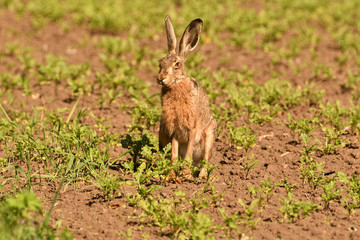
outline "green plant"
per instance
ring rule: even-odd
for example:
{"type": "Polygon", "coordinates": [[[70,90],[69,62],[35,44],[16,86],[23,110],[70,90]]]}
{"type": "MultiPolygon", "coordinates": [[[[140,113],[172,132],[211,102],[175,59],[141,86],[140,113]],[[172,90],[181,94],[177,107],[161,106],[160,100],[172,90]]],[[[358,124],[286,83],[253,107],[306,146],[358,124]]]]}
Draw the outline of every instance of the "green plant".
{"type": "Polygon", "coordinates": [[[311,187],[315,190],[317,187],[321,186],[324,180],[324,171],[323,167],[324,163],[323,162],[319,163],[317,162],[311,157],[304,155],[302,155],[300,160],[301,172],[301,177],[303,181],[308,183],[310,187],[311,187]]]}
{"type": "Polygon", "coordinates": [[[93,171],[93,175],[95,179],[94,185],[102,191],[105,199],[106,200],[108,201],[113,199],[117,195],[115,195],[117,190],[124,184],[118,177],[118,176],[112,174],[107,171],[102,170],[98,173],[93,171]]]}
{"type": "Polygon", "coordinates": [[[251,154],[246,158],[244,158],[240,166],[243,170],[244,168],[245,174],[245,179],[247,179],[251,170],[253,170],[253,167],[257,165],[259,162],[259,161],[254,159],[254,155],[252,154],[251,154]]]}
{"type": "Polygon", "coordinates": [[[147,184],[154,175],[151,169],[147,168],[146,167],[146,163],[144,162],[138,167],[137,171],[133,173],[134,179],[134,184],[136,185],[138,193],[141,197],[145,199],[149,196],[155,191],[160,189],[163,187],[156,185],[147,185],[147,184]]]}
{"type": "Polygon", "coordinates": [[[129,131],[139,130],[142,131],[145,129],[149,129],[148,130],[152,127],[154,128],[156,125],[160,120],[161,114],[161,110],[160,106],[154,107],[149,107],[148,103],[142,102],[137,101],[139,100],[134,99],[136,106],[131,110],[132,122],[129,126],[129,131]]]}
{"type": "Polygon", "coordinates": [[[250,150],[255,146],[255,142],[257,138],[257,134],[249,128],[250,127],[245,126],[238,128],[237,128],[231,124],[228,124],[227,127],[229,131],[230,137],[229,135],[230,140],[234,145],[235,143],[235,147],[239,149],[243,148],[243,156],[241,166],[245,171],[245,178],[247,179],[248,176],[250,172],[257,163],[258,165],[258,161],[254,159],[254,155],[250,154],[250,150]]]}
{"type": "Polygon", "coordinates": [[[40,84],[47,84],[51,81],[54,81],[55,85],[55,95],[59,94],[58,93],[58,86],[61,80],[66,79],[75,94],[81,93],[89,91],[88,86],[86,83],[86,77],[89,73],[90,64],[84,63],[80,65],[69,65],[64,61],[66,59],[50,54],[45,57],[46,63],[44,64],[38,65],[37,69],[38,75],[37,79],[40,84]]]}
{"type": "Polygon", "coordinates": [[[239,223],[245,227],[246,228],[255,229],[256,225],[260,224],[259,223],[259,218],[257,215],[261,213],[263,209],[259,204],[259,200],[257,199],[256,199],[252,201],[248,204],[245,204],[242,199],[238,199],[239,204],[241,205],[242,209],[244,212],[239,223]]]}
{"type": "Polygon", "coordinates": [[[341,193],[345,190],[343,189],[338,189],[336,188],[337,184],[337,181],[333,178],[331,179],[327,179],[321,186],[322,190],[323,188],[323,193],[320,195],[324,202],[324,209],[329,209],[331,203],[335,200],[337,200],[341,198],[341,193]]]}
{"type": "Polygon", "coordinates": [[[259,218],[258,220],[257,215],[263,210],[258,208],[259,204],[257,198],[248,204],[245,204],[242,199],[237,199],[242,208],[243,214],[237,212],[230,215],[230,214],[226,213],[225,209],[219,208],[218,210],[222,218],[223,218],[224,226],[221,226],[221,229],[225,230],[226,234],[225,235],[226,238],[233,239],[233,231],[236,231],[237,237],[241,238],[242,234],[249,229],[254,229],[259,222],[259,218]]]}
{"type": "Polygon", "coordinates": [[[197,212],[202,209],[207,208],[209,205],[209,197],[206,196],[206,197],[203,196],[204,194],[207,190],[209,186],[209,184],[208,184],[202,189],[201,189],[192,196],[189,196],[184,192],[180,190],[175,192],[175,195],[178,197],[182,198],[182,200],[188,202],[192,211],[197,212]]]}
{"type": "Polygon", "coordinates": [[[212,174],[214,170],[218,168],[219,164],[214,165],[208,162],[207,163],[203,162],[201,163],[200,164],[200,170],[199,174],[201,174],[201,170],[202,171],[206,172],[206,176],[204,176],[207,183],[208,183],[215,179],[217,177],[215,176],[211,177],[212,174]]]}
{"type": "Polygon", "coordinates": [[[321,125],[323,132],[324,130],[325,136],[325,141],[324,145],[320,146],[319,149],[320,150],[326,155],[332,154],[336,154],[340,148],[346,145],[346,143],[339,137],[347,132],[344,130],[336,130],[333,128],[328,128],[322,125],[321,125]]]}
{"type": "Polygon", "coordinates": [[[345,197],[343,197],[341,201],[344,205],[347,211],[349,219],[353,213],[354,214],[355,213],[357,208],[360,208],[360,179],[354,174],[349,178],[343,173],[338,171],[337,175],[339,178],[339,180],[345,184],[347,188],[345,197]]]}
{"type": "MultiPolygon", "coordinates": [[[[45,218],[43,223],[41,223],[43,213],[41,203],[33,192],[29,191],[25,191],[15,195],[14,197],[8,196],[1,201],[0,202],[0,238],[3,239],[55,239],[56,235],[53,229],[48,227],[47,225],[49,218],[49,213],[45,218]]],[[[69,231],[65,230],[57,237],[60,239],[73,239],[72,235],[69,231]]]]}
{"type": "Polygon", "coordinates": [[[234,144],[236,148],[242,148],[244,152],[243,153],[243,157],[248,157],[249,151],[253,146],[254,148],[254,144],[257,138],[257,134],[252,130],[249,127],[245,126],[238,128],[234,126],[229,124],[227,127],[229,131],[230,137],[230,141],[234,144]]]}
{"type": "Polygon", "coordinates": [[[150,140],[147,134],[142,135],[141,137],[137,137],[133,138],[131,135],[127,134],[122,140],[121,138],[121,143],[122,147],[128,149],[127,153],[128,152],[131,156],[132,158],[133,168],[133,169],[135,172],[140,164],[138,161],[141,156],[141,152],[143,147],[148,145],[150,144],[150,140]]]}
{"type": "Polygon", "coordinates": [[[349,110],[349,116],[350,130],[352,134],[356,133],[357,129],[360,128],[360,103],[359,103],[356,105],[355,106],[352,102],[352,105],[350,109],[349,110]]]}
{"type": "Polygon", "coordinates": [[[254,186],[247,186],[248,191],[250,195],[253,199],[257,199],[260,209],[262,209],[267,205],[274,194],[274,190],[278,187],[279,183],[277,183],[271,184],[271,178],[266,178],[268,179],[262,180],[260,185],[256,187],[254,186]]]}
{"type": "Polygon", "coordinates": [[[296,122],[294,121],[292,116],[291,113],[288,113],[288,121],[290,122],[285,125],[290,129],[290,130],[293,136],[294,137],[296,130],[298,126],[296,122]]]}
{"type": "Polygon", "coordinates": [[[310,135],[310,132],[316,129],[319,121],[319,120],[315,118],[311,120],[307,119],[299,119],[296,123],[297,128],[296,129],[295,131],[301,136],[302,135],[310,135]]]}
{"type": "Polygon", "coordinates": [[[31,119],[21,121],[21,125],[11,120],[8,115],[6,121],[12,132],[5,135],[5,140],[10,144],[7,148],[9,161],[18,162],[25,161],[25,169],[22,165],[22,172],[16,163],[8,166],[8,171],[13,171],[14,178],[18,178],[18,173],[24,176],[30,189],[35,179],[44,179],[51,182],[58,177],[65,177],[67,181],[67,185],[74,181],[76,183],[79,179],[88,177],[91,170],[99,167],[109,160],[111,156],[108,154],[111,136],[107,138],[97,137],[96,132],[87,126],[80,123],[80,118],[84,116],[85,111],[79,111],[76,117],[72,120],[77,104],[76,102],[65,122],[62,116],[57,116],[55,112],[49,114],[45,114],[48,118],[40,120],[36,112],[31,119]],[[32,164],[35,162],[41,163],[43,167],[35,171],[32,170],[32,164]],[[100,146],[103,142],[105,144],[100,146]]]}
{"type": "Polygon", "coordinates": [[[314,77],[319,78],[325,80],[330,80],[335,78],[334,75],[334,71],[332,67],[324,64],[316,63],[318,64],[314,64],[313,69],[314,77]]]}
{"type": "Polygon", "coordinates": [[[359,93],[360,79],[360,75],[358,74],[353,73],[351,70],[348,70],[347,75],[346,81],[342,86],[343,89],[344,87],[344,90],[348,90],[352,91],[352,100],[356,102],[358,102],[359,98],[359,93]]]}
{"type": "Polygon", "coordinates": [[[287,193],[287,198],[281,199],[280,197],[279,200],[281,202],[282,206],[280,210],[284,217],[284,219],[288,219],[290,221],[288,222],[293,222],[300,218],[301,215],[304,218],[309,215],[312,211],[316,211],[322,208],[320,206],[309,201],[304,202],[302,201],[294,201],[293,197],[293,193],[289,190],[287,193]]]}
{"type": "Polygon", "coordinates": [[[214,185],[210,184],[211,192],[211,201],[212,205],[217,206],[219,205],[219,202],[224,200],[225,191],[224,191],[220,193],[219,194],[216,190],[216,187],[214,185]]]}
{"type": "Polygon", "coordinates": [[[99,46],[104,49],[107,54],[112,55],[119,57],[128,52],[130,52],[134,49],[136,49],[138,44],[136,40],[132,37],[131,37],[127,39],[119,39],[118,37],[106,36],[102,36],[101,39],[101,43],[99,43],[99,46]]]}
{"type": "Polygon", "coordinates": [[[335,130],[339,131],[343,130],[344,126],[347,124],[344,120],[344,118],[347,114],[347,112],[348,112],[346,108],[340,105],[340,104],[338,100],[335,104],[328,103],[324,106],[325,105],[320,105],[320,116],[322,116],[326,118],[327,122],[334,126],[335,130]]]}
{"type": "MultiPolygon", "coordinates": [[[[195,198],[189,198],[183,191],[177,191],[172,199],[165,199],[150,197],[145,200],[140,201],[139,206],[141,206],[143,210],[143,214],[149,218],[149,223],[153,225],[159,226],[162,232],[166,229],[168,229],[171,236],[182,239],[191,237],[195,239],[202,239],[207,238],[214,239],[214,231],[215,229],[213,225],[212,220],[209,215],[198,212],[200,205],[197,204],[206,204],[206,200],[199,201],[195,198]],[[184,209],[184,205],[189,199],[192,203],[192,208],[188,209],[184,209]]],[[[198,193],[202,195],[202,191],[198,193]]],[[[198,194],[195,196],[199,197],[198,194]]]]}
{"type": "Polygon", "coordinates": [[[238,231],[238,226],[240,218],[240,216],[236,213],[230,215],[226,213],[225,209],[221,208],[218,209],[218,210],[223,220],[224,224],[223,229],[226,231],[226,235],[225,236],[229,239],[233,239],[233,231],[238,231]]]}
{"type": "Polygon", "coordinates": [[[214,115],[214,117],[217,121],[217,128],[216,130],[217,134],[215,134],[219,137],[221,136],[223,132],[227,129],[227,125],[235,120],[238,116],[235,109],[233,108],[229,108],[222,105],[219,107],[212,105],[212,111],[214,115]],[[226,126],[223,125],[227,124],[226,125],[226,126]]]}
{"type": "Polygon", "coordinates": [[[301,134],[302,145],[304,149],[302,150],[301,151],[302,155],[303,155],[307,162],[311,161],[311,156],[314,152],[316,150],[314,150],[318,145],[315,141],[315,143],[312,141],[313,137],[309,135],[303,134],[302,136],[301,134]]]}

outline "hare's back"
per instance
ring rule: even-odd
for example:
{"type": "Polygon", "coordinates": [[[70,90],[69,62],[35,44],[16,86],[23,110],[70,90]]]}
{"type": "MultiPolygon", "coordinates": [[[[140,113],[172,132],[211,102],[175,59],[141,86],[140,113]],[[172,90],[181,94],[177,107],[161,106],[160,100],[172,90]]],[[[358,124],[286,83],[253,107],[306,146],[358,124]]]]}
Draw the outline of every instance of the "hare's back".
{"type": "Polygon", "coordinates": [[[194,80],[193,81],[195,82],[198,94],[197,108],[197,112],[199,113],[201,119],[203,120],[204,124],[207,124],[210,120],[212,117],[211,109],[210,108],[209,99],[206,92],[204,88],[200,86],[200,84],[194,80]]]}

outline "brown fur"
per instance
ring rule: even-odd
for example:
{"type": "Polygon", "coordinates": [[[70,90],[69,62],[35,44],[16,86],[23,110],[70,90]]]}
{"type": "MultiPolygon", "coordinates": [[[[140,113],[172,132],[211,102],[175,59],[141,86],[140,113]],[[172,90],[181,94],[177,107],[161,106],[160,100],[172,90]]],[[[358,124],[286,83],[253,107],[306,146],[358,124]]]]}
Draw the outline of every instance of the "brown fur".
{"type": "Polygon", "coordinates": [[[160,71],[158,77],[158,82],[163,85],[161,95],[162,115],[160,123],[159,140],[160,149],[164,147],[170,142],[172,146],[171,157],[172,161],[179,156],[183,159],[187,156],[192,157],[194,165],[198,165],[201,160],[207,160],[211,157],[211,153],[215,137],[216,122],[212,117],[208,98],[203,88],[198,84],[196,80],[188,77],[185,70],[184,65],[188,52],[193,50],[197,45],[202,26],[202,22],[199,18],[191,22],[185,31],[180,43],[182,46],[183,51],[177,55],[174,50],[176,41],[171,22],[168,16],[166,22],[168,41],[168,47],[169,53],[166,57],[159,60],[160,71]]]}

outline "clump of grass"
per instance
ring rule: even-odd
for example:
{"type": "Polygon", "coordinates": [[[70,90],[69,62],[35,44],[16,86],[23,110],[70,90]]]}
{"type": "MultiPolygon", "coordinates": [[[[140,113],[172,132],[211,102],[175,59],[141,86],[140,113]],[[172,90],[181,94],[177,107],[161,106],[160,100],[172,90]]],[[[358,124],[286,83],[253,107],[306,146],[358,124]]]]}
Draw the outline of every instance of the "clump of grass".
{"type": "Polygon", "coordinates": [[[24,192],[18,193],[14,196],[8,196],[0,200],[0,238],[3,239],[54,239],[56,238],[64,240],[74,239],[70,231],[65,230],[57,236],[57,235],[53,229],[47,226],[48,221],[46,218],[42,223],[42,218],[43,212],[41,203],[33,192],[29,191],[22,191],[24,192]]]}

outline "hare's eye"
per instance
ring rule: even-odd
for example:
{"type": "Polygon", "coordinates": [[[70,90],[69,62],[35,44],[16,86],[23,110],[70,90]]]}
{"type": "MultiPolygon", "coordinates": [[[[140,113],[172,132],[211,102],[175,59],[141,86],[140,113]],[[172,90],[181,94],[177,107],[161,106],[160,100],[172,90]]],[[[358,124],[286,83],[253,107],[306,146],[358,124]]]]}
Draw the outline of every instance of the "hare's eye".
{"type": "Polygon", "coordinates": [[[174,66],[175,70],[176,69],[180,68],[180,62],[176,62],[174,66]]]}

